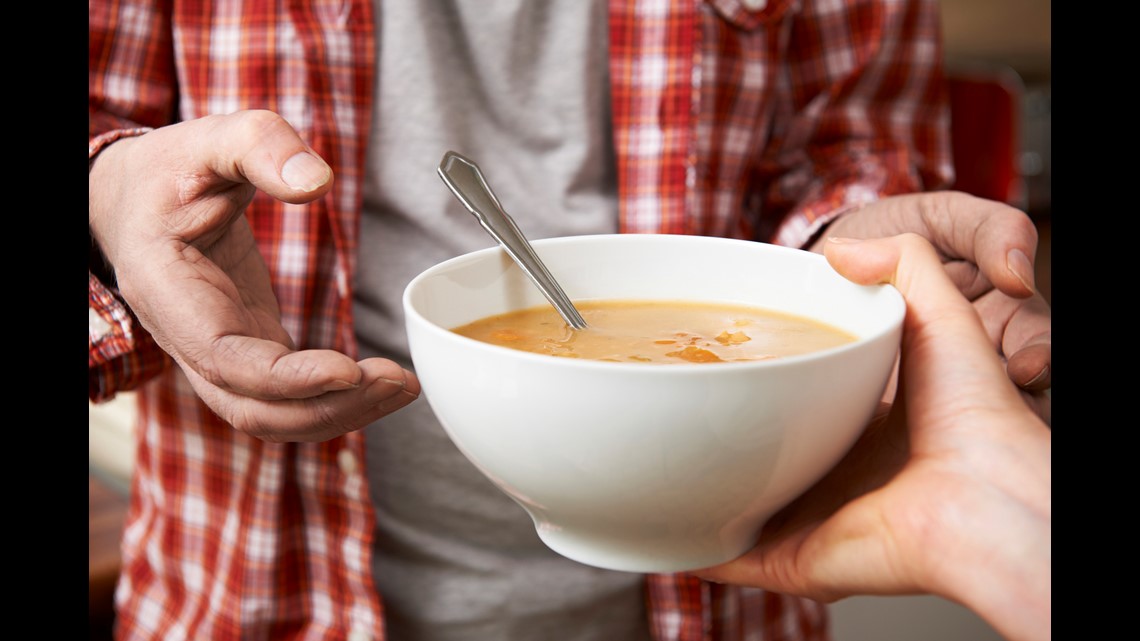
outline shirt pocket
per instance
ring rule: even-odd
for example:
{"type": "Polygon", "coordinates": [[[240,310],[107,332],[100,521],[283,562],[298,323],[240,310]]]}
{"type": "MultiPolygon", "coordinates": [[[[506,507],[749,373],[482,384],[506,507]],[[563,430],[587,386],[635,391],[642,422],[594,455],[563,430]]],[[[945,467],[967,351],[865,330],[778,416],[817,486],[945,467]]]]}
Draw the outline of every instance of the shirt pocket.
{"type": "Polygon", "coordinates": [[[754,30],[762,26],[768,25],[780,19],[792,5],[797,4],[801,0],[704,0],[705,4],[711,7],[719,16],[739,29],[748,30],[754,30]]]}

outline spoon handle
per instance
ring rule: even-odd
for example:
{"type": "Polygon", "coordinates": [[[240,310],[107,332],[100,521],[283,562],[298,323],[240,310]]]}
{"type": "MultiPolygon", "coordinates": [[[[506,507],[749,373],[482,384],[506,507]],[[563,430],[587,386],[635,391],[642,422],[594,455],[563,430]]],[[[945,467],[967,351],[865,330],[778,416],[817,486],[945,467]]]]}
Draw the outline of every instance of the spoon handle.
{"type": "Polygon", "coordinates": [[[585,329],[587,324],[573,304],[544,265],[513,219],[506,213],[484,178],[478,166],[472,161],[453,151],[447,151],[438,169],[439,175],[455,196],[476,218],[484,229],[497,241],[538,287],[568,325],[575,329],[585,329]]]}

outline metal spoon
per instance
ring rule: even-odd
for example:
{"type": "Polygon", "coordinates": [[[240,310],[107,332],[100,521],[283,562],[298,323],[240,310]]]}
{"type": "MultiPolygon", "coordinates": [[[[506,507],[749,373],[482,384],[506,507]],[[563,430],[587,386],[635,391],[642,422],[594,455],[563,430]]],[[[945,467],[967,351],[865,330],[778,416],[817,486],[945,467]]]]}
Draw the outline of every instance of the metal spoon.
{"type": "Polygon", "coordinates": [[[437,171],[452,192],[475,217],[486,231],[497,240],[510,256],[525,272],[571,328],[579,330],[587,328],[587,324],[569,298],[549,272],[515,222],[504,210],[485,180],[478,166],[472,161],[453,151],[448,151],[444,156],[437,171]]]}

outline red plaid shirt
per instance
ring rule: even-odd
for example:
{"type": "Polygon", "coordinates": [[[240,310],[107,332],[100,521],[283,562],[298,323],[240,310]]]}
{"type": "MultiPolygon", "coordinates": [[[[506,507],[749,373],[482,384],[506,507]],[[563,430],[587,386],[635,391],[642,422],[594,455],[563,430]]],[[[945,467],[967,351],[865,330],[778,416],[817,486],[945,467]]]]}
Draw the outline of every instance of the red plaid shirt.
{"type": "MultiPolygon", "coordinates": [[[[827,222],[858,204],[889,194],[941,188],[951,180],[947,112],[941,85],[938,10],[934,0],[610,0],[611,72],[622,231],[718,235],[802,246],[827,222]]],[[[90,280],[90,399],[107,400],[120,390],[138,389],[137,449],[118,600],[118,639],[303,640],[383,639],[383,606],[370,577],[373,516],[365,474],[362,431],[321,443],[267,443],[236,432],[207,409],[94,268],[90,280]]],[[[259,194],[247,213],[274,279],[286,328],[301,348],[333,348],[354,356],[351,278],[356,266],[364,150],[372,110],[375,40],[372,0],[270,2],[266,0],[90,0],[90,156],[118,137],[209,114],[261,107],[278,112],[333,166],[337,176],[332,193],[310,205],[286,205],[259,194]]],[[[824,605],[759,590],[706,584],[686,574],[648,576],[647,596],[653,634],[660,641],[828,639],[824,605]]]]}

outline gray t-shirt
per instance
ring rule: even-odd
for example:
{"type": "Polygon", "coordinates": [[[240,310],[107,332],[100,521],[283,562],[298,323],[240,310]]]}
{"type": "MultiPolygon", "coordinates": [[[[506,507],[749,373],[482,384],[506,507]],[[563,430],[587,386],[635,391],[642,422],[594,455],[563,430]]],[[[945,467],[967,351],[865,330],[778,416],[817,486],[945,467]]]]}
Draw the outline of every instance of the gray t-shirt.
{"type": "MultiPolygon", "coordinates": [[[[369,147],[355,315],[362,356],[384,356],[410,366],[400,296],[409,279],[434,263],[495,243],[441,182],[435,171],[445,152],[452,149],[477,161],[506,209],[530,238],[617,231],[616,177],[609,110],[606,4],[605,0],[438,0],[431,2],[378,1],[379,36],[376,109],[369,147]]],[[[424,398],[367,428],[369,480],[378,518],[373,574],[384,599],[391,641],[639,640],[648,638],[642,575],[595,569],[561,557],[540,542],[525,511],[483,477],[451,443],[424,398]]]]}

